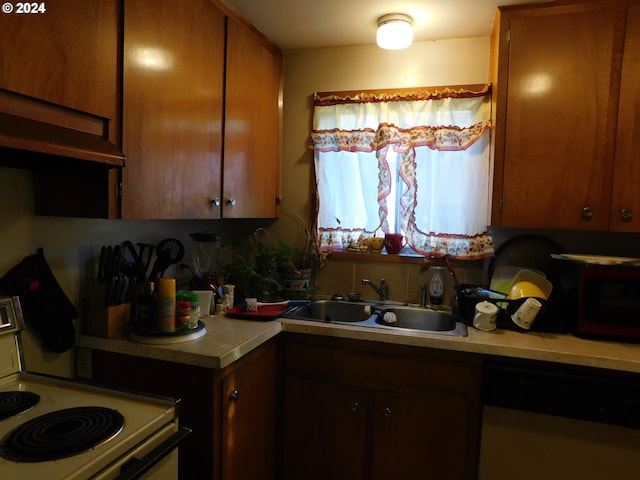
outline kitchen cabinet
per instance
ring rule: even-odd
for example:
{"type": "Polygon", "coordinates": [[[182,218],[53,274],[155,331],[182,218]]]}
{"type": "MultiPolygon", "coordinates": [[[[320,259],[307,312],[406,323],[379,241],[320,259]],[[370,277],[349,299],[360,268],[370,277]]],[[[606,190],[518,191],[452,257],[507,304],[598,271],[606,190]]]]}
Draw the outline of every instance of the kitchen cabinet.
{"type": "Polygon", "coordinates": [[[279,186],[282,55],[252,27],[208,0],[192,0],[177,5],[167,0],[138,1],[125,4],[124,43],[124,103],[123,148],[128,160],[127,168],[123,169],[122,218],[179,219],[199,219],[276,217],[279,186]]]}
{"type": "Polygon", "coordinates": [[[279,205],[282,105],[282,54],[239,19],[227,16],[227,41],[224,152],[222,216],[226,218],[271,218],[279,216],[279,205]]]}
{"type": "Polygon", "coordinates": [[[180,399],[179,410],[180,425],[190,427],[193,431],[179,451],[179,464],[180,478],[226,480],[238,479],[273,480],[275,476],[277,405],[277,385],[278,343],[274,340],[262,345],[224,369],[220,370],[99,350],[79,349],[78,375],[107,386],[172,397],[180,399]]]}
{"type": "Polygon", "coordinates": [[[191,0],[177,3],[169,0],[137,0],[125,2],[124,19],[124,94],[123,149],[127,157],[127,167],[123,170],[122,193],[122,217],[155,219],[218,218],[219,210],[214,204],[214,198],[220,197],[224,92],[225,16],[210,0],[191,0]]]}
{"type": "MultiPolygon", "coordinates": [[[[114,145],[119,145],[120,91],[119,70],[120,2],[116,0],[54,0],[38,3],[38,11],[30,13],[16,13],[22,7],[33,7],[34,3],[14,3],[14,13],[4,13],[0,18],[0,43],[2,50],[0,57],[0,86],[1,112],[19,116],[24,120],[36,121],[62,128],[103,134],[114,145]]],[[[108,164],[117,160],[102,159],[108,164]]],[[[54,130],[63,136],[60,130],[54,130]]]]}
{"type": "Polygon", "coordinates": [[[290,335],[286,342],[285,353],[283,452],[283,478],[382,479],[419,479],[428,478],[473,479],[476,474],[479,422],[480,367],[477,359],[460,355],[455,356],[427,349],[381,345],[370,342],[346,341],[290,335]]]}
{"type": "Polygon", "coordinates": [[[34,181],[34,210],[36,214],[99,217],[119,217],[117,190],[120,168],[125,162],[121,150],[121,101],[120,48],[122,9],[119,0],[55,0],[38,3],[37,12],[17,14],[19,7],[32,8],[33,3],[13,3],[14,13],[0,16],[0,124],[0,141],[2,165],[32,169],[34,181]]]}
{"type": "Polygon", "coordinates": [[[626,231],[640,231],[640,198],[634,190],[640,178],[640,155],[632,143],[640,131],[636,106],[640,100],[640,18],[639,7],[629,2],[612,0],[570,4],[499,7],[493,30],[490,74],[493,85],[494,173],[492,224],[501,226],[626,231]]]}

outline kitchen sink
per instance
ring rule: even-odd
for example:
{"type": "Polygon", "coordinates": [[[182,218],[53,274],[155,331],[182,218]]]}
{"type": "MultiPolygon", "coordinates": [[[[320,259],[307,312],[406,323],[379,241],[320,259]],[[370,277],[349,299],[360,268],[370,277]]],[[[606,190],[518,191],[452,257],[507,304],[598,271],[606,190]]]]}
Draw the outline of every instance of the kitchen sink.
{"type": "Polygon", "coordinates": [[[446,310],[433,310],[424,308],[391,304],[326,300],[311,301],[308,305],[299,306],[291,310],[284,317],[289,318],[340,324],[355,325],[381,329],[398,330],[410,330],[449,335],[467,336],[467,326],[455,320],[450,311],[446,310]],[[395,322],[385,321],[385,316],[388,321],[395,318],[395,322]]]}

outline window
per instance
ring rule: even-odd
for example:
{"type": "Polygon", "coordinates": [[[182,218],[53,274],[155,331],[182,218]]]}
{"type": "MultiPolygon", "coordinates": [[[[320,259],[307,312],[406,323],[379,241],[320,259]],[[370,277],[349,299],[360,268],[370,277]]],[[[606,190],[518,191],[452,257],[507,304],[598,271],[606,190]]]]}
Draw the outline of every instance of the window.
{"type": "Polygon", "coordinates": [[[493,243],[487,229],[490,211],[489,194],[490,94],[488,86],[475,90],[470,89],[411,92],[390,94],[349,93],[345,95],[317,94],[314,103],[314,125],[311,137],[315,166],[318,197],[318,231],[322,248],[326,250],[343,250],[360,236],[387,233],[402,233],[415,251],[428,256],[450,255],[455,258],[481,258],[493,254],[493,243]]]}

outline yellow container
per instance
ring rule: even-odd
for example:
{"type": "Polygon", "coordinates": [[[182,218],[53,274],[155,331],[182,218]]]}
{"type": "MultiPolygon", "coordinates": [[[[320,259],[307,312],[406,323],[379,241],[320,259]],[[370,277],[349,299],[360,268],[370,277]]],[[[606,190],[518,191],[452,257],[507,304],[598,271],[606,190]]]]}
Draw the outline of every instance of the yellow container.
{"type": "Polygon", "coordinates": [[[158,316],[158,329],[162,332],[175,332],[176,301],[176,280],[173,278],[162,277],[158,279],[158,297],[159,301],[158,316]]]}

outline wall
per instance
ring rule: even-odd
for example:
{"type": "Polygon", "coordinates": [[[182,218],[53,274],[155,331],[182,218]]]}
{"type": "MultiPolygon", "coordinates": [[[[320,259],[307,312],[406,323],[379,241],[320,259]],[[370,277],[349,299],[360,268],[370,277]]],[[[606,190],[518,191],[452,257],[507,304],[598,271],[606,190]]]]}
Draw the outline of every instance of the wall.
{"type": "MultiPolygon", "coordinates": [[[[413,43],[409,49],[398,51],[387,51],[374,46],[334,48],[292,52],[285,55],[284,116],[282,183],[283,202],[282,219],[271,229],[281,238],[299,238],[300,225],[291,213],[292,209],[308,219],[312,206],[311,201],[314,188],[312,152],[307,148],[312,119],[312,98],[315,91],[325,91],[394,88],[487,83],[488,77],[489,37],[413,43]]],[[[322,269],[317,279],[321,293],[330,295],[338,291],[344,294],[353,291],[361,291],[368,299],[375,293],[371,290],[363,292],[360,278],[369,278],[377,283],[383,277],[389,282],[392,298],[419,301],[420,285],[428,281],[428,272],[423,272],[419,264],[402,264],[374,263],[370,259],[359,261],[340,261],[330,258],[326,267],[322,269]]],[[[452,291],[449,287],[448,301],[452,301],[452,291]]]]}
{"type": "MultiPolygon", "coordinates": [[[[42,247],[47,261],[62,289],[79,310],[81,314],[77,327],[81,330],[87,314],[91,283],[97,274],[97,262],[101,245],[121,243],[126,240],[156,244],[165,237],[172,237],[181,240],[186,248],[185,263],[191,264],[191,243],[188,234],[205,229],[211,229],[224,235],[229,235],[229,227],[220,221],[137,221],[80,219],[49,217],[38,217],[33,215],[32,189],[32,179],[30,171],[10,168],[0,168],[0,216],[3,220],[0,229],[0,276],[26,256],[35,253],[38,247],[42,247]]],[[[73,357],[71,353],[55,354],[44,350],[28,329],[23,335],[26,369],[62,376],[71,376],[73,371],[73,357]]],[[[188,281],[190,273],[172,267],[166,274],[179,277],[179,281],[188,281]]]]}

